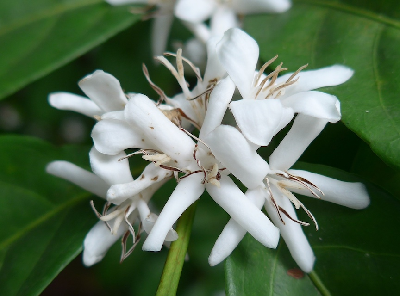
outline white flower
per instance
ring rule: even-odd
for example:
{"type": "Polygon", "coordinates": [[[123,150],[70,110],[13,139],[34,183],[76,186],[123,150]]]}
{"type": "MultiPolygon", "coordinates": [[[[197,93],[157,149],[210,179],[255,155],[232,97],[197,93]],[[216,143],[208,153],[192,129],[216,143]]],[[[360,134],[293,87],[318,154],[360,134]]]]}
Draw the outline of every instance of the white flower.
{"type": "Polygon", "coordinates": [[[147,16],[154,18],[152,26],[151,41],[152,54],[155,56],[160,55],[164,52],[167,46],[168,39],[170,30],[174,19],[174,12],[175,0],[106,0],[106,2],[110,4],[115,6],[131,4],[146,4],[150,6],[156,5],[157,11],[147,16]]]}
{"type": "Polygon", "coordinates": [[[79,82],[79,86],[88,98],[69,93],[61,92],[49,94],[49,101],[50,105],[58,109],[63,110],[75,111],[90,117],[100,116],[107,112],[124,110],[125,105],[127,102],[126,96],[120,85],[119,81],[113,76],[101,70],[97,70],[92,74],[88,75],[79,82]]]}
{"type": "MultiPolygon", "coordinates": [[[[159,251],[169,230],[184,211],[207,190],[214,200],[243,227],[265,246],[276,247],[279,236],[278,230],[263,213],[244,197],[244,195],[227,175],[230,171],[245,184],[254,174],[265,175],[269,172],[268,164],[249,148],[249,144],[235,128],[231,127],[240,137],[239,148],[244,156],[242,159],[235,158],[237,154],[234,150],[230,160],[233,165],[229,168],[222,167],[218,159],[212,155],[202,140],[198,140],[197,145],[191,138],[197,139],[171,121],[156,104],[145,96],[138,93],[130,98],[125,110],[125,121],[136,130],[142,130],[145,142],[152,143],[154,148],[148,149],[139,147],[145,158],[154,162],[146,168],[141,177],[129,183],[114,185],[107,191],[107,201],[117,204],[123,204],[128,197],[136,194],[158,181],[158,174],[174,172],[179,183],[163,209],[151,232],[143,245],[143,249],[149,251],[159,251]],[[253,164],[258,163],[258,171],[247,169],[246,174],[240,170],[245,167],[244,161],[251,160],[253,164]],[[146,177],[148,181],[143,181],[146,177]]],[[[209,99],[209,105],[199,137],[207,137],[208,133],[219,126],[233,93],[234,86],[228,77],[216,86],[209,99]],[[224,89],[222,93],[218,88],[224,89]],[[229,88],[231,92],[225,92],[229,88]]],[[[127,141],[125,146],[120,148],[139,148],[128,146],[132,143],[127,141]]],[[[94,135],[94,143],[98,141],[94,135]]],[[[99,129],[98,135],[103,134],[99,129]]],[[[228,155],[232,151],[227,151],[228,155]]],[[[229,159],[229,155],[224,157],[229,159]]]]}
{"type": "MultiPolygon", "coordinates": [[[[85,265],[90,266],[100,261],[105,255],[107,251],[116,241],[122,237],[123,249],[121,260],[124,260],[132,251],[140,236],[140,232],[136,235],[132,226],[139,217],[145,231],[149,233],[157,219],[157,215],[151,213],[147,204],[155,191],[159,189],[167,180],[167,178],[149,187],[126,200],[124,204],[114,207],[109,210],[110,204],[106,204],[102,215],[95,210],[100,220],[88,233],[84,241],[83,262],[85,265]],[[127,239],[130,233],[133,239],[133,247],[127,252],[125,248],[127,239]]],[[[110,185],[115,184],[133,181],[127,159],[117,160],[125,156],[123,152],[119,154],[111,156],[102,154],[93,148],[90,153],[90,157],[92,169],[95,173],[89,172],[67,161],[53,161],[47,165],[46,170],[48,173],[67,180],[100,197],[105,198],[110,185]]],[[[178,238],[176,232],[172,229],[170,229],[165,239],[167,241],[172,241],[178,238]]]]}
{"type": "Polygon", "coordinates": [[[259,146],[267,146],[274,135],[292,120],[294,113],[299,113],[298,117],[308,118],[309,122],[311,141],[324,127],[323,123],[340,121],[340,104],[336,97],[322,92],[310,91],[324,86],[336,86],[346,81],[354,74],[351,69],[338,65],[316,70],[291,73],[278,77],[279,73],[283,70],[280,64],[275,71],[267,76],[262,73],[269,64],[274,61],[276,57],[264,65],[259,72],[255,72],[259,51],[256,41],[244,32],[238,29],[232,29],[227,31],[217,46],[219,60],[237,87],[243,99],[231,103],[230,108],[241,131],[248,140],[259,146]]]}

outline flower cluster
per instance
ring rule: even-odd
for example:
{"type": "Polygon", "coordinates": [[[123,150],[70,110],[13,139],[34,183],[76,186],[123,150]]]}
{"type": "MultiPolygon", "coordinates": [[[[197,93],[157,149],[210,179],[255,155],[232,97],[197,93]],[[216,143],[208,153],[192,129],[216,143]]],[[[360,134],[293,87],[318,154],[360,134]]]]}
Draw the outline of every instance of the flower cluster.
{"type": "MultiPolygon", "coordinates": [[[[293,192],[357,209],[368,207],[369,197],[363,184],[345,182],[312,173],[291,168],[308,146],[328,122],[335,123],[341,119],[340,104],[335,96],[314,89],[342,84],[354,74],[351,69],[338,65],[316,70],[304,71],[305,66],[293,73],[280,75],[285,69],[281,64],[267,74],[263,74],[278,57],[273,58],[256,71],[259,49],[254,39],[238,28],[226,30],[222,37],[212,36],[207,42],[207,65],[203,78],[192,63],[183,57],[180,49],[175,56],[176,67],[164,56],[155,57],[173,74],[183,91],[170,98],[152,81],[145,66],[144,74],[158,95],[157,101],[142,94],[124,93],[117,79],[99,70],[81,80],[79,85],[88,98],[66,93],[50,94],[50,104],[59,109],[78,111],[97,120],[92,132],[94,145],[89,156],[93,174],[65,161],[54,161],[46,167],[49,173],[68,180],[105,199],[106,203],[101,213],[92,206],[100,220],[88,234],[84,243],[83,262],[89,266],[102,259],[110,246],[121,237],[123,244],[122,260],[131,253],[143,231],[148,233],[143,245],[144,251],[160,251],[163,245],[178,238],[173,226],[182,213],[206,191],[231,217],[212,249],[208,262],[214,266],[229,256],[247,232],[266,247],[275,249],[281,235],[299,267],[306,272],[312,271],[315,258],[301,226],[310,224],[297,218],[295,209],[303,209],[318,230],[317,220],[293,192]],[[158,216],[150,211],[148,204],[153,194],[169,179],[176,179],[176,187],[158,216]],[[268,145],[273,137],[293,120],[293,125],[266,162],[257,152],[259,147],[268,145]],[[150,162],[135,180],[131,175],[129,159],[138,155],[150,162]],[[191,90],[185,78],[184,62],[197,74],[197,84],[191,90]],[[244,194],[232,180],[232,175],[248,189],[244,194]],[[127,251],[125,245],[130,234],[133,238],[133,247],[127,251]],[[224,117],[229,112],[234,116],[234,122],[225,122],[224,117]],[[128,155],[124,151],[133,148],[138,150],[128,155]],[[262,211],[263,205],[268,215],[262,211]]],[[[232,7],[245,7],[238,1],[231,1],[232,7]]],[[[189,1],[181,0],[177,7],[189,1]]],[[[227,10],[222,4],[219,9],[227,10]]],[[[203,1],[213,5],[212,1],[203,1]]]]}

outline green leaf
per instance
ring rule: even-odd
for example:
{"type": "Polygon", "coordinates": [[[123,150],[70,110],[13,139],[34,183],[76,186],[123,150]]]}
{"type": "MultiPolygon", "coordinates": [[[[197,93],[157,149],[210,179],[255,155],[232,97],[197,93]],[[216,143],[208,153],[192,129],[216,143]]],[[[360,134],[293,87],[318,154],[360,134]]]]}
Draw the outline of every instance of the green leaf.
{"type": "MultiPolygon", "coordinates": [[[[85,193],[69,183],[49,175],[45,171],[45,167],[48,162],[58,159],[66,159],[67,150],[61,151],[42,141],[28,137],[4,136],[0,139],[0,203],[0,222],[2,226],[0,230],[0,282],[2,295],[38,295],[65,266],[80,253],[83,239],[96,220],[88,203],[89,194],[85,193]]],[[[85,150],[79,154],[87,154],[85,150]]]]}
{"type": "Polygon", "coordinates": [[[0,5],[0,63],[0,99],[12,93],[30,82],[43,76],[86,52],[135,22],[140,16],[131,14],[127,7],[113,7],[101,0],[70,0],[60,1],[42,0],[38,1],[18,0],[16,1],[2,1],[0,5]]]}
{"type": "Polygon", "coordinates": [[[246,17],[245,28],[259,43],[261,59],[268,60],[277,54],[286,67],[292,71],[309,62],[309,69],[320,68],[335,64],[342,64],[354,69],[356,73],[349,81],[342,85],[334,88],[326,88],[327,92],[337,95],[341,103],[343,115],[342,119],[345,124],[371,146],[372,150],[376,153],[388,164],[400,168],[400,105],[398,101],[400,90],[400,60],[397,55],[400,47],[400,1],[379,1],[379,5],[372,1],[359,5],[363,1],[303,0],[294,1],[294,6],[287,13],[281,14],[246,17]]]}
{"type": "MultiPolygon", "coordinates": [[[[371,200],[370,206],[364,210],[356,210],[306,197],[300,198],[307,208],[313,213],[321,229],[317,231],[312,226],[303,228],[317,258],[314,268],[314,272],[307,277],[297,280],[287,275],[287,271],[297,267],[282,240],[277,250],[271,250],[264,247],[248,235],[226,262],[227,284],[229,295],[260,295],[259,291],[268,291],[269,295],[312,295],[311,281],[323,295],[358,295],[397,295],[400,291],[400,275],[398,268],[400,261],[399,238],[397,234],[400,219],[398,214],[400,210],[400,202],[395,198],[384,191],[372,185],[367,184],[371,200]]],[[[352,175],[343,171],[330,167],[307,164],[302,163],[296,167],[346,181],[360,181],[352,175]]],[[[307,221],[307,216],[299,210],[299,220],[307,221]]]]}

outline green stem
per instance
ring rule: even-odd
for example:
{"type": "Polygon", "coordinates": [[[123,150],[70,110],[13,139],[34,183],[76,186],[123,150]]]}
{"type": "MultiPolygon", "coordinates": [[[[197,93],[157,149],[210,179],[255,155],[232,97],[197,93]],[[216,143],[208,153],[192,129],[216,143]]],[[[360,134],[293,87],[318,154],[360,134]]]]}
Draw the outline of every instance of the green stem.
{"type": "Polygon", "coordinates": [[[321,294],[325,296],[331,296],[331,294],[330,292],[323,283],[321,279],[319,277],[315,272],[316,271],[313,271],[308,274],[309,277],[312,281],[321,294]]]}
{"type": "Polygon", "coordinates": [[[178,240],[172,242],[164,267],[160,282],[155,296],[171,296],[176,294],[184,261],[186,255],[192,227],[194,218],[195,211],[197,202],[196,202],[187,209],[182,215],[179,219],[177,223],[176,230],[179,236],[178,240]]]}

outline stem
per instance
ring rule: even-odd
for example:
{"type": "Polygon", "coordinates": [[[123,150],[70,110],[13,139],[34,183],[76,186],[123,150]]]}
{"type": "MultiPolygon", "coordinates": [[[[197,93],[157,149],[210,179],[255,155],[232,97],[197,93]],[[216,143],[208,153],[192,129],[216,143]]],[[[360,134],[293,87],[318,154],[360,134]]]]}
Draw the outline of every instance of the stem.
{"type": "Polygon", "coordinates": [[[323,283],[319,277],[315,272],[316,271],[313,271],[308,274],[309,277],[312,281],[321,294],[325,296],[331,296],[331,294],[330,292],[323,283]]]}
{"type": "Polygon", "coordinates": [[[185,211],[179,219],[177,223],[176,230],[179,236],[178,240],[172,242],[164,267],[160,282],[155,296],[169,296],[176,295],[177,290],[183,265],[186,254],[192,228],[197,201],[185,211]]]}

